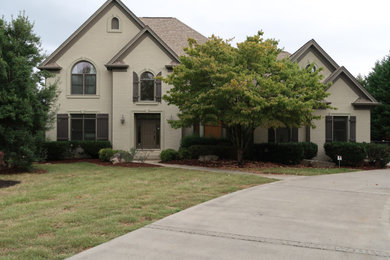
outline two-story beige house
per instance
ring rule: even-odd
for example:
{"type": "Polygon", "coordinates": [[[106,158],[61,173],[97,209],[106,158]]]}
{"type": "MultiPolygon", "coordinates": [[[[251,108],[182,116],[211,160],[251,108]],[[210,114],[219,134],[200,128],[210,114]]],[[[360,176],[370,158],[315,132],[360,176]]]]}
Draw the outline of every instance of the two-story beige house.
{"type": "MultiPolygon", "coordinates": [[[[39,68],[53,72],[56,77],[51,79],[48,83],[58,80],[59,91],[57,121],[53,129],[47,132],[47,137],[52,140],[110,140],[115,149],[128,150],[132,147],[151,150],[151,156],[156,157],[161,150],[169,148],[178,149],[182,135],[192,133],[193,129],[174,129],[167,123],[167,119],[176,119],[178,110],[176,106],[169,106],[160,98],[172,87],[155,78],[160,75],[166,76],[179,61],[178,56],[183,55],[183,50],[190,36],[200,43],[207,41],[206,37],[174,18],[149,17],[141,18],[137,17],[119,0],[109,0],[93,14],[93,15],[47,58],[39,68]]],[[[315,112],[325,117],[314,124],[318,127],[314,129],[279,129],[275,131],[261,128],[255,129],[254,142],[281,141],[314,141],[321,149],[324,142],[333,140],[370,141],[370,108],[378,104],[375,100],[344,67],[338,66],[315,41],[311,40],[289,57],[303,67],[314,61],[317,67],[322,67],[325,81],[334,83],[328,90],[331,94],[327,101],[339,110],[320,110],[315,112]]],[[[200,126],[197,130],[202,135],[223,135],[223,129],[209,126],[200,126]]],[[[318,158],[325,158],[324,151],[320,149],[318,158]]]]}

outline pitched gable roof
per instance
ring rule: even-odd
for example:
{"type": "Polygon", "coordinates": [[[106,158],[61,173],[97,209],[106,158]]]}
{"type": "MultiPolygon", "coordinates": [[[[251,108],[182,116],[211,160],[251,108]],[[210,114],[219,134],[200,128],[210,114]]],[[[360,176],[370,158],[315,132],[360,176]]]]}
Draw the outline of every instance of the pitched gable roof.
{"type": "Polygon", "coordinates": [[[133,13],[119,0],[107,0],[89,19],[85,22],[63,43],[37,68],[41,69],[54,70],[59,70],[62,68],[55,63],[58,58],[64,54],[66,50],[70,48],[76,41],[88,31],[88,29],[92,27],[96,22],[99,19],[109,10],[110,10],[113,5],[117,5],[121,9],[122,9],[127,16],[133,21],[139,29],[143,29],[145,26],[143,22],[133,13]]]}
{"type": "Polygon", "coordinates": [[[152,40],[154,40],[165,53],[172,58],[173,61],[178,63],[179,59],[176,53],[148,26],[145,26],[143,30],[142,30],[132,39],[105,65],[108,69],[121,68],[126,68],[129,66],[123,62],[123,58],[127,56],[140,42],[148,36],[150,36],[152,40]]]}
{"type": "Polygon", "coordinates": [[[354,91],[358,94],[359,97],[355,102],[351,103],[355,106],[375,106],[379,105],[379,103],[356,79],[344,66],[341,66],[335,71],[326,79],[325,78],[324,84],[326,84],[330,82],[335,82],[340,76],[344,75],[349,82],[354,91]]]}
{"type": "Polygon", "coordinates": [[[184,55],[185,53],[183,50],[184,47],[188,46],[188,38],[192,38],[196,40],[200,44],[205,43],[208,39],[204,36],[195,30],[185,24],[176,18],[170,17],[144,17],[140,18],[142,22],[150,27],[178,56],[184,55]]]}
{"type": "Polygon", "coordinates": [[[307,52],[310,48],[313,48],[318,51],[325,61],[332,66],[334,71],[335,70],[340,67],[339,66],[320,46],[314,39],[312,39],[309,41],[300,48],[294,53],[290,56],[291,61],[296,62],[294,61],[299,61],[307,52]]]}

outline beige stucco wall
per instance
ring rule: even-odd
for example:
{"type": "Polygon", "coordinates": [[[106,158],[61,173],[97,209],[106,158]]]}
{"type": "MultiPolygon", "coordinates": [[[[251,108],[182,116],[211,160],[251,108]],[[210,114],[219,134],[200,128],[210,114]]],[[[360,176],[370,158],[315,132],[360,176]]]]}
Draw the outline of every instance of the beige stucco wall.
{"type": "MultiPolygon", "coordinates": [[[[110,123],[111,121],[111,115],[112,83],[111,72],[106,69],[105,64],[127,43],[140,31],[117,6],[114,6],[99,20],[55,62],[63,68],[56,76],[56,78],[49,79],[48,83],[58,80],[58,87],[60,94],[56,105],[57,113],[106,113],[110,114],[110,123]],[[82,60],[90,61],[95,67],[97,71],[97,94],[89,96],[75,95],[70,95],[71,91],[71,71],[74,64],[82,60]],[[113,16],[120,18],[120,32],[108,32],[108,24],[113,16]]],[[[47,139],[56,140],[56,125],[54,124],[52,129],[47,132],[47,139]]]]}
{"type": "Polygon", "coordinates": [[[311,141],[318,144],[318,159],[328,159],[323,148],[323,144],[325,143],[325,121],[324,117],[327,115],[340,116],[356,116],[356,142],[370,142],[370,109],[355,109],[351,104],[359,97],[348,84],[346,80],[340,76],[328,90],[331,95],[326,99],[332,103],[330,105],[337,108],[337,110],[317,110],[316,115],[322,116],[322,120],[317,120],[313,123],[316,125],[316,129],[311,129],[311,141]]]}
{"type": "Polygon", "coordinates": [[[320,74],[324,75],[323,80],[330,76],[333,72],[334,70],[329,67],[327,67],[320,57],[317,51],[313,50],[313,48],[310,48],[304,57],[300,59],[298,63],[301,68],[305,68],[308,64],[310,64],[314,62],[317,68],[322,68],[322,72],[321,70],[320,74]]]}
{"type": "MultiPolygon", "coordinates": [[[[315,111],[315,114],[321,116],[321,119],[313,121],[315,128],[310,130],[310,140],[318,145],[318,156],[314,159],[325,160],[329,160],[328,156],[326,156],[323,146],[325,142],[325,115],[342,116],[356,116],[356,142],[370,142],[370,109],[355,109],[351,104],[359,97],[344,75],[343,75],[336,79],[332,86],[327,91],[331,95],[325,99],[332,104],[330,104],[331,106],[337,108],[336,110],[328,109],[315,111]]],[[[331,75],[335,70],[325,66],[317,52],[310,48],[306,55],[297,62],[302,68],[313,62],[319,67],[324,68],[321,72],[325,79],[331,75]]],[[[257,128],[254,134],[254,142],[257,143],[268,142],[268,133],[267,129],[257,128]]],[[[300,128],[298,134],[298,142],[306,141],[306,128],[300,128]]]]}
{"type": "MultiPolygon", "coordinates": [[[[133,102],[133,70],[140,76],[145,71],[149,71],[156,75],[161,71],[163,77],[167,76],[167,71],[165,65],[170,64],[171,59],[150,37],[146,37],[135,49],[134,48],[124,60],[125,63],[130,65],[127,71],[117,72],[113,72],[113,84],[114,88],[113,101],[113,146],[119,149],[129,150],[131,147],[135,147],[135,113],[157,113],[161,115],[161,149],[173,148],[178,150],[182,133],[180,129],[172,129],[166,120],[170,119],[176,119],[178,111],[177,107],[173,106],[168,106],[166,102],[162,101],[162,103],[154,102],[133,102]],[[125,125],[120,125],[120,118],[123,114],[125,118],[125,125]]],[[[164,95],[170,86],[162,82],[162,95],[164,95]]]]}

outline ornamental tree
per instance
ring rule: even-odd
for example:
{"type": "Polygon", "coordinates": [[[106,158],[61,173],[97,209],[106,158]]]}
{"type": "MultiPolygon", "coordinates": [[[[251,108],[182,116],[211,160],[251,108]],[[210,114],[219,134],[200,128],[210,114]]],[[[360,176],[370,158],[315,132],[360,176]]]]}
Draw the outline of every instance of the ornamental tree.
{"type": "Polygon", "coordinates": [[[278,60],[277,56],[282,51],[278,47],[278,42],[272,39],[263,39],[261,30],[257,35],[247,37],[246,41],[237,44],[236,48],[230,45],[230,41],[213,36],[204,44],[198,44],[193,40],[189,39],[189,47],[185,48],[186,55],[180,57],[180,63],[167,78],[162,79],[173,86],[163,98],[170,104],[176,105],[180,110],[177,120],[168,120],[173,128],[188,127],[197,122],[205,124],[217,124],[221,122],[226,126],[233,144],[237,151],[237,160],[240,165],[243,160],[243,155],[252,140],[254,128],[260,127],[299,127],[309,125],[314,127],[312,120],[320,118],[313,114],[314,110],[321,107],[329,107],[322,101],[328,96],[325,85],[320,82],[321,78],[319,71],[312,71],[312,65],[308,68],[302,69],[296,64],[287,59],[278,60]]]}
{"type": "Polygon", "coordinates": [[[367,89],[382,105],[376,107],[372,110],[371,129],[371,140],[390,140],[390,55],[389,55],[385,57],[380,61],[377,61],[374,67],[367,77],[365,78],[364,85],[367,89]]]}
{"type": "Polygon", "coordinates": [[[56,85],[45,86],[44,82],[44,78],[48,76],[46,72],[41,72],[34,69],[44,58],[40,53],[40,38],[34,34],[32,23],[21,13],[17,18],[7,22],[0,18],[0,150],[4,152],[4,161],[8,167],[18,167],[30,169],[32,161],[38,158],[39,152],[40,144],[44,139],[44,133],[53,117],[50,112],[51,107],[56,97],[56,85]]]}

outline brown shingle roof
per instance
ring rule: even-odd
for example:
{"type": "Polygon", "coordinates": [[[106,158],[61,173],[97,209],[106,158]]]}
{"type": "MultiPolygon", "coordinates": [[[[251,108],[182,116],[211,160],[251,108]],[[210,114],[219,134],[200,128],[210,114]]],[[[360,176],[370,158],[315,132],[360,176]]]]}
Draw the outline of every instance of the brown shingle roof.
{"type": "Polygon", "coordinates": [[[207,41],[207,38],[201,34],[177,19],[172,17],[143,17],[139,19],[147,25],[168,45],[178,56],[185,54],[183,50],[184,47],[188,46],[188,38],[192,38],[196,40],[200,44],[201,44],[207,41]]]}

